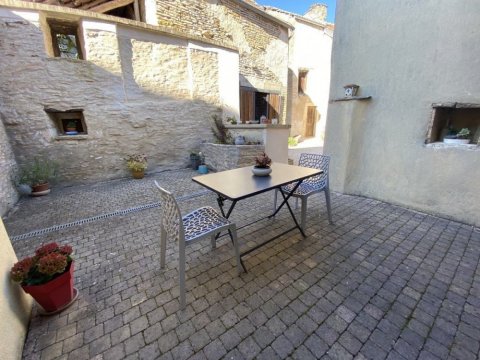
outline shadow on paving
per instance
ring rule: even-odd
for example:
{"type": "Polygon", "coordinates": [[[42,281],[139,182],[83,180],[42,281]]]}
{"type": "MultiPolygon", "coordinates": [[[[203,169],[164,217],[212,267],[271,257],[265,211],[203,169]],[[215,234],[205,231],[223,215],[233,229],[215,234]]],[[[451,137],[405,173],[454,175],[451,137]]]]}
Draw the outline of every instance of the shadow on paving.
{"type": "Polygon", "coordinates": [[[98,215],[131,208],[160,201],[153,183],[154,179],[167,189],[175,189],[175,196],[182,196],[206,190],[195,183],[190,178],[199,174],[189,168],[181,170],[169,170],[148,175],[143,179],[138,180],[130,179],[122,179],[102,182],[95,184],[70,187],[54,187],[48,196],[40,197],[23,197],[12,211],[8,215],[4,221],[8,232],[11,237],[56,225],[64,224],[98,215]]]}
{"type": "MultiPolygon", "coordinates": [[[[40,243],[50,241],[73,245],[76,263],[75,285],[79,290],[79,299],[64,312],[48,317],[41,317],[34,311],[23,353],[23,358],[106,359],[157,359],[218,358],[369,359],[474,359],[478,357],[480,346],[480,235],[473,227],[366,198],[332,193],[333,225],[328,223],[323,195],[310,198],[305,239],[295,230],[244,258],[248,273],[237,274],[232,245],[227,237],[221,238],[216,249],[211,249],[209,240],[187,247],[187,308],[179,311],[178,264],[178,246],[170,241],[167,245],[167,268],[159,269],[159,230],[160,208],[155,208],[113,217],[14,242],[13,246],[19,257],[29,254],[40,243]]],[[[241,229],[238,235],[243,250],[290,227],[293,221],[285,208],[275,218],[241,229]]],[[[273,193],[266,193],[237,205],[232,218],[238,226],[271,213],[273,193]]],[[[179,202],[183,212],[205,205],[216,207],[215,197],[211,193],[179,202]]],[[[174,182],[174,193],[182,193],[184,184],[190,184],[190,174],[186,182],[174,182]]],[[[104,187],[114,195],[115,185],[104,187]]]]}

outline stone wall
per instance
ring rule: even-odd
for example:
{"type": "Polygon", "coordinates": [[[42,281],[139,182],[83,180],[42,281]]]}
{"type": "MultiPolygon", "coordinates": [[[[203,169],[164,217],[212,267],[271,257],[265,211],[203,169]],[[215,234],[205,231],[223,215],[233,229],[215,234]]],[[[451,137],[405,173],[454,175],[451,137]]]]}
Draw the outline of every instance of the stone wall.
{"type": "Polygon", "coordinates": [[[205,164],[211,169],[218,171],[222,171],[256,164],[255,163],[255,157],[266,150],[263,145],[228,145],[208,143],[201,144],[201,150],[205,157],[205,164]]]}
{"type": "MultiPolygon", "coordinates": [[[[142,29],[83,16],[78,19],[83,30],[83,38],[86,60],[74,60],[49,57],[46,50],[44,35],[48,30],[41,11],[29,10],[12,10],[0,7],[0,58],[7,60],[0,62],[0,93],[2,100],[0,115],[19,165],[27,162],[37,155],[45,154],[60,163],[60,182],[77,183],[126,176],[128,172],[123,160],[126,155],[134,153],[145,153],[149,160],[149,169],[153,170],[162,165],[187,165],[189,150],[198,146],[203,141],[211,138],[210,119],[213,114],[222,115],[226,90],[221,90],[219,84],[227,82],[221,77],[228,73],[238,74],[238,62],[230,60],[239,57],[234,50],[172,36],[148,29],[142,29]],[[59,136],[56,125],[43,109],[52,108],[57,110],[82,109],[88,132],[86,136],[59,136]],[[219,70],[220,61],[224,68],[219,70]]],[[[235,95],[229,107],[238,113],[238,89],[233,88],[235,95]]]]}
{"type": "Polygon", "coordinates": [[[267,91],[276,91],[283,97],[281,121],[286,122],[288,70],[288,28],[272,19],[268,14],[262,14],[261,10],[253,11],[250,5],[238,0],[219,0],[215,1],[195,0],[179,0],[165,1],[157,0],[157,7],[158,24],[187,34],[230,44],[238,48],[240,59],[240,85],[267,91]]]}
{"type": "MultiPolygon", "coordinates": [[[[18,194],[14,185],[14,177],[16,169],[16,163],[13,151],[8,140],[3,123],[0,120],[0,216],[4,215],[8,209],[12,207],[18,199],[18,194]]],[[[3,106],[0,101],[0,113],[3,106]]]]}

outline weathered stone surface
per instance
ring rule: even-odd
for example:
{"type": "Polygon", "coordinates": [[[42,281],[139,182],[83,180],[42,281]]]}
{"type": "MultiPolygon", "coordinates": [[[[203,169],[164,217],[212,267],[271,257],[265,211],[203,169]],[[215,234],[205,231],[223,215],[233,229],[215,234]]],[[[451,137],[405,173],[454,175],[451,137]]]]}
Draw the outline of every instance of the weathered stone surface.
{"type": "Polygon", "coordinates": [[[219,144],[205,143],[201,145],[201,150],[205,157],[205,163],[210,168],[217,171],[222,171],[255,164],[255,157],[265,150],[264,145],[227,145],[219,144]]]}
{"type": "Polygon", "coordinates": [[[157,12],[158,24],[188,35],[197,36],[229,44],[238,48],[240,59],[240,85],[270,91],[278,91],[283,98],[280,120],[284,122],[286,118],[288,69],[288,29],[267,15],[262,15],[262,11],[254,11],[237,1],[230,0],[214,1],[184,0],[175,0],[171,1],[157,1],[157,12]]]}
{"type": "Polygon", "coordinates": [[[27,10],[14,12],[0,7],[0,57],[6,61],[0,62],[0,92],[2,99],[0,114],[10,142],[11,150],[2,128],[0,135],[2,142],[2,201],[1,210],[16,202],[16,196],[8,182],[14,166],[12,148],[20,166],[39,154],[47,154],[60,164],[59,180],[66,183],[87,183],[95,180],[120,177],[128,174],[124,161],[126,154],[145,153],[149,161],[149,170],[164,165],[187,165],[189,149],[196,147],[204,140],[211,138],[210,119],[213,114],[221,115],[223,103],[219,88],[219,54],[232,51],[195,42],[195,49],[189,47],[189,40],[165,36],[154,31],[146,31],[113,23],[96,22],[91,19],[81,21],[86,61],[47,57],[44,34],[49,31],[38,11],[27,10]],[[60,139],[55,123],[43,109],[52,108],[64,111],[71,109],[83,109],[88,135],[60,139]]]}

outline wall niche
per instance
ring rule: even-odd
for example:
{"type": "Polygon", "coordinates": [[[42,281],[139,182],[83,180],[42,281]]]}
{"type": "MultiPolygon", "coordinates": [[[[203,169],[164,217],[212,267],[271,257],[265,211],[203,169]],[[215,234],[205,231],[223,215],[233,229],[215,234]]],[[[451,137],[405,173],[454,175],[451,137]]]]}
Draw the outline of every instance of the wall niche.
{"type": "Polygon", "coordinates": [[[83,114],[83,109],[72,109],[64,111],[60,111],[55,109],[46,108],[45,111],[54,123],[57,131],[58,136],[62,136],[68,137],[72,136],[87,135],[87,128],[83,114]]]}
{"type": "Polygon", "coordinates": [[[432,116],[425,144],[438,142],[442,142],[447,135],[457,132],[465,128],[469,129],[470,133],[470,144],[480,144],[480,104],[456,103],[443,103],[439,104],[432,104],[432,116]]]}

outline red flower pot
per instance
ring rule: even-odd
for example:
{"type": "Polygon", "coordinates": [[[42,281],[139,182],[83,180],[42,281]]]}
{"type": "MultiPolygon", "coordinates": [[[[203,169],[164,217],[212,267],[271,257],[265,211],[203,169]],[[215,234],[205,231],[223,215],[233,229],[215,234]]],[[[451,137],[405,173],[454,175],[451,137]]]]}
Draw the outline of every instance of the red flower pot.
{"type": "Polygon", "coordinates": [[[22,286],[25,292],[32,296],[38,304],[40,304],[47,313],[54,312],[65,307],[74,299],[73,277],[74,267],[74,262],[72,261],[67,271],[47,283],[40,285],[30,285],[22,286]]]}

